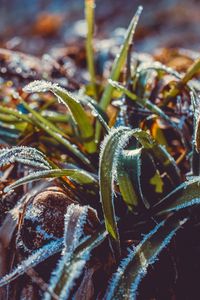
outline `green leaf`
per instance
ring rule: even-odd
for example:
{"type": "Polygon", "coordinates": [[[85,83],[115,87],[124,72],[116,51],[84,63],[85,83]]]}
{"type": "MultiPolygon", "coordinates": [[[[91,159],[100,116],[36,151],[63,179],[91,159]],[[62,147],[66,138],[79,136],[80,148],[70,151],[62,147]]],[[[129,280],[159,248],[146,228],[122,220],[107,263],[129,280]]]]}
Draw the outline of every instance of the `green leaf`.
{"type": "Polygon", "coordinates": [[[67,106],[71,113],[74,121],[75,123],[78,127],[80,135],[80,137],[82,140],[86,149],[89,153],[93,153],[96,152],[96,145],[93,139],[94,139],[94,130],[92,125],[90,122],[89,118],[83,108],[79,100],[71,93],[55,84],[49,83],[51,82],[41,81],[37,81],[37,80],[25,86],[24,91],[29,93],[38,92],[45,92],[50,91],[55,95],[57,96],[58,100],[67,106]]]}
{"type": "Polygon", "coordinates": [[[163,181],[160,176],[159,172],[156,168],[156,165],[148,149],[143,148],[139,148],[134,150],[124,150],[119,160],[117,168],[117,175],[116,175],[119,186],[120,191],[122,195],[123,199],[127,204],[130,209],[134,212],[135,208],[145,206],[148,210],[152,204],[160,200],[160,196],[163,192],[163,181]],[[148,172],[144,172],[147,168],[148,172]],[[151,188],[153,184],[155,187],[151,188]]]}
{"type": "Polygon", "coordinates": [[[200,115],[199,115],[196,121],[196,123],[194,135],[194,139],[195,143],[196,151],[200,152],[200,115]]]}
{"type": "Polygon", "coordinates": [[[181,80],[182,84],[185,84],[190,80],[199,72],[200,68],[200,58],[199,58],[195,60],[191,66],[190,66],[181,80]]]}
{"type": "Polygon", "coordinates": [[[158,204],[153,207],[151,213],[154,215],[158,215],[165,214],[170,212],[174,212],[191,207],[195,205],[199,205],[200,203],[200,178],[198,177],[193,180],[190,180],[183,183],[176,188],[159,202],[158,204]]]}
{"type": "Polygon", "coordinates": [[[97,185],[98,183],[91,174],[83,170],[77,169],[55,169],[51,170],[37,171],[24,177],[19,179],[4,189],[4,192],[8,192],[13,189],[26,183],[27,183],[39,180],[43,178],[59,178],[65,176],[69,177],[74,180],[78,183],[83,184],[95,184],[97,185]]]}
{"type": "Polygon", "coordinates": [[[93,42],[94,22],[94,15],[95,1],[93,0],[85,0],[85,17],[87,25],[87,29],[86,46],[86,54],[88,70],[90,75],[90,80],[94,95],[97,100],[97,92],[95,80],[95,66],[94,59],[93,42]]]}
{"type": "Polygon", "coordinates": [[[111,241],[115,256],[119,256],[120,250],[120,241],[117,226],[115,211],[113,200],[114,194],[114,181],[117,176],[117,168],[122,152],[126,146],[129,141],[131,137],[135,137],[141,144],[144,148],[148,149],[159,162],[163,166],[164,170],[174,181],[175,185],[180,182],[180,175],[175,162],[168,152],[154,141],[149,134],[139,129],[132,130],[128,128],[124,127],[120,127],[116,129],[111,129],[110,133],[104,140],[101,146],[100,160],[99,167],[99,176],[100,196],[102,204],[103,209],[106,228],[110,235],[111,241]]]}
{"type": "Polygon", "coordinates": [[[174,128],[178,129],[177,125],[157,106],[151,102],[147,99],[144,99],[139,97],[135,94],[131,92],[126,88],[119,83],[115,81],[111,80],[109,80],[109,83],[115,88],[122,92],[126,95],[132,100],[142,107],[146,108],[153,113],[157,115],[167,122],[168,123],[174,128]]]}
{"type": "Polygon", "coordinates": [[[150,183],[155,186],[155,189],[157,193],[162,193],[163,191],[163,182],[161,178],[159,173],[155,173],[155,175],[151,178],[150,183]]]}
{"type": "Polygon", "coordinates": [[[7,107],[0,106],[0,113],[3,113],[9,116],[12,116],[20,120],[22,120],[28,123],[31,123],[32,125],[32,121],[30,117],[29,119],[29,116],[26,115],[19,112],[18,111],[11,108],[7,108],[7,107]]]}
{"type": "MultiPolygon", "coordinates": [[[[113,63],[111,72],[110,77],[110,79],[114,80],[118,80],[121,71],[126,61],[129,45],[132,42],[136,27],[143,8],[141,7],[143,6],[139,6],[133,18],[132,19],[127,31],[124,41],[123,45],[122,45],[118,55],[115,59],[113,63]]],[[[107,109],[106,108],[110,102],[110,100],[112,95],[113,89],[112,85],[109,82],[106,88],[105,88],[104,92],[100,101],[100,105],[103,109],[107,109]]]]}
{"type": "Polygon", "coordinates": [[[109,135],[107,135],[101,145],[101,149],[99,167],[99,179],[100,193],[100,197],[102,204],[104,215],[105,225],[107,230],[110,235],[112,249],[117,260],[120,255],[120,241],[117,226],[115,211],[113,200],[114,196],[114,181],[116,174],[117,166],[119,158],[123,149],[126,145],[129,139],[130,134],[130,130],[124,127],[120,127],[116,129],[115,128],[110,131],[109,135]]]}
{"type": "MultiPolygon", "coordinates": [[[[107,235],[104,229],[100,229],[97,233],[92,236],[88,238],[83,242],[74,250],[73,255],[69,255],[66,253],[63,257],[59,263],[57,268],[54,272],[50,281],[49,290],[51,291],[59,297],[59,299],[66,299],[64,300],[70,299],[70,293],[74,286],[75,282],[81,275],[85,266],[87,261],[90,259],[90,255],[93,249],[94,249],[104,241],[107,235]]],[[[45,293],[44,300],[53,300],[53,297],[49,293],[45,293]]]]}
{"type": "Polygon", "coordinates": [[[92,115],[97,118],[100,123],[105,130],[107,132],[108,132],[110,128],[108,126],[108,117],[104,110],[99,106],[99,104],[90,97],[86,95],[81,95],[83,94],[76,96],[78,97],[80,102],[84,105],[88,107],[91,111],[92,115]]]}
{"type": "Polygon", "coordinates": [[[42,110],[41,113],[41,115],[52,123],[52,122],[57,123],[68,123],[70,121],[71,115],[69,114],[64,115],[55,111],[49,110],[42,110]]]}
{"type": "Polygon", "coordinates": [[[123,151],[119,160],[117,167],[117,174],[116,174],[118,185],[119,183],[119,188],[122,195],[123,199],[131,210],[135,207],[137,207],[139,202],[140,197],[138,192],[141,188],[140,182],[141,160],[141,148],[130,151],[123,151]],[[133,183],[134,180],[136,183],[136,187],[133,183]]]}
{"type": "Polygon", "coordinates": [[[146,132],[142,130],[135,130],[134,136],[136,137],[143,147],[150,150],[153,156],[159,163],[164,172],[166,172],[171,179],[174,185],[175,186],[181,182],[180,171],[176,164],[175,160],[173,158],[167,151],[164,146],[160,145],[146,132]]]}
{"type": "Polygon", "coordinates": [[[194,62],[188,69],[185,74],[179,81],[176,85],[174,85],[166,95],[166,96],[163,102],[163,105],[167,105],[169,101],[173,98],[174,98],[179,94],[183,87],[184,86],[191,87],[188,84],[188,80],[189,81],[199,72],[200,68],[200,58],[199,58],[194,61],[194,62]]]}
{"type": "MultiPolygon", "coordinates": [[[[35,110],[31,108],[31,106],[21,99],[20,99],[23,104],[23,105],[26,109],[28,111],[37,119],[40,123],[45,125],[45,127],[56,132],[64,137],[64,133],[53,123],[44,117],[38,112],[35,110]]],[[[32,123],[34,123],[33,119],[32,119],[29,117],[30,118],[32,123]]]]}
{"type": "Polygon", "coordinates": [[[157,61],[154,62],[146,63],[141,64],[137,69],[137,75],[139,76],[143,73],[145,72],[146,73],[149,71],[157,71],[157,73],[163,73],[163,72],[171,75],[177,78],[177,79],[181,79],[181,74],[172,68],[161,63],[157,61]]]}
{"type": "Polygon", "coordinates": [[[81,161],[92,169],[91,166],[90,162],[86,156],[78,149],[76,145],[73,144],[65,138],[65,135],[61,132],[63,131],[58,130],[56,126],[49,121],[47,120],[40,114],[31,108],[26,102],[21,99],[21,101],[26,109],[31,113],[33,117],[32,120],[36,125],[36,126],[40,128],[46,132],[51,136],[57,141],[66,147],[66,149],[76,157],[81,160],[81,161]]]}
{"type": "MultiPolygon", "coordinates": [[[[127,56],[130,43],[133,41],[133,38],[138,21],[142,11],[142,6],[139,6],[134,16],[131,21],[126,34],[123,45],[122,45],[118,55],[116,57],[113,63],[111,72],[110,77],[110,79],[114,80],[118,80],[123,67],[126,61],[127,56]]],[[[104,109],[105,110],[109,104],[112,96],[113,88],[112,86],[109,82],[104,91],[100,101],[100,107],[104,109]]],[[[100,136],[100,130],[101,130],[99,122],[97,122],[96,125],[95,139],[96,143],[98,143],[100,136]]]]}
{"type": "Polygon", "coordinates": [[[22,121],[11,115],[4,114],[0,113],[0,120],[1,122],[10,123],[14,125],[16,123],[22,122],[22,121]]]}
{"type": "Polygon", "coordinates": [[[115,273],[112,278],[104,299],[109,300],[113,299],[118,300],[124,299],[127,300],[132,299],[136,299],[138,292],[138,288],[140,283],[143,278],[147,274],[147,270],[149,266],[154,264],[157,260],[157,258],[161,252],[170,242],[177,232],[185,223],[188,219],[180,220],[174,219],[170,218],[170,219],[163,221],[157,225],[156,225],[154,229],[144,236],[143,240],[135,247],[133,245],[133,250],[129,250],[129,255],[121,261],[120,265],[115,273]]]}

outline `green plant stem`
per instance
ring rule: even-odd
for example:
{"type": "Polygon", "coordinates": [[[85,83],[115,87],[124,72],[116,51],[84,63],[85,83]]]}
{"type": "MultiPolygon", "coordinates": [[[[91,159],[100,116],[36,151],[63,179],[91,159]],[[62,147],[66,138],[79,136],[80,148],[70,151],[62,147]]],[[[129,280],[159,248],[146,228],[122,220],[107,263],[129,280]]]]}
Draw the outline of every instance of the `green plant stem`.
{"type": "MultiPolygon", "coordinates": [[[[126,61],[129,48],[133,40],[133,38],[138,21],[143,8],[141,7],[143,6],[139,6],[133,18],[132,19],[127,31],[123,45],[122,45],[120,50],[119,55],[117,55],[113,63],[112,70],[111,69],[110,79],[118,81],[122,68],[123,68],[126,61]]],[[[102,97],[100,101],[100,107],[105,110],[109,104],[112,96],[113,89],[114,89],[112,85],[109,82],[103,93],[102,97]]],[[[97,122],[96,125],[95,140],[98,145],[98,143],[100,138],[101,128],[99,122],[97,122]]]]}
{"type": "Polygon", "coordinates": [[[177,129],[177,127],[175,123],[157,106],[152,103],[147,99],[141,98],[139,97],[135,94],[129,91],[128,89],[117,82],[115,81],[109,80],[109,82],[113,87],[122,92],[130,99],[136,102],[142,107],[146,108],[152,112],[153,113],[161,117],[162,118],[174,128],[177,129]]]}
{"type": "Polygon", "coordinates": [[[187,82],[193,78],[196,73],[200,70],[200,58],[198,58],[188,69],[184,76],[183,77],[169,92],[165,98],[163,102],[163,106],[167,105],[171,99],[175,98],[179,93],[182,87],[187,84],[187,82]]]}
{"type": "Polygon", "coordinates": [[[96,82],[95,77],[96,79],[95,72],[95,64],[93,46],[93,42],[94,22],[94,15],[95,1],[93,0],[85,0],[85,16],[87,24],[87,28],[86,47],[86,54],[88,70],[90,75],[90,80],[93,90],[95,99],[97,100],[98,96],[97,93],[96,82]]]}
{"type": "Polygon", "coordinates": [[[40,128],[46,132],[51,136],[57,141],[61,144],[65,146],[68,151],[72,153],[72,154],[83,162],[90,170],[94,171],[93,167],[92,167],[88,158],[82,153],[80,152],[76,146],[76,145],[71,144],[61,133],[60,131],[57,131],[57,129],[53,124],[46,120],[40,115],[32,109],[30,107],[26,102],[21,99],[21,101],[26,109],[31,113],[33,117],[32,120],[35,125],[40,128]]]}
{"type": "MultiPolygon", "coordinates": [[[[140,15],[142,11],[142,7],[140,5],[134,16],[128,28],[124,43],[123,44],[120,50],[120,53],[116,57],[113,64],[110,76],[110,79],[114,80],[118,80],[119,76],[124,65],[126,60],[129,48],[130,43],[132,42],[135,31],[140,15]]],[[[105,88],[104,92],[100,101],[100,107],[104,109],[106,109],[108,105],[110,102],[113,90],[113,89],[112,85],[108,83],[107,87],[105,88]]]]}
{"type": "Polygon", "coordinates": [[[12,116],[16,117],[16,118],[24,121],[30,123],[32,123],[31,119],[26,115],[21,113],[16,110],[9,108],[5,108],[7,107],[0,106],[0,113],[1,113],[12,116]]]}

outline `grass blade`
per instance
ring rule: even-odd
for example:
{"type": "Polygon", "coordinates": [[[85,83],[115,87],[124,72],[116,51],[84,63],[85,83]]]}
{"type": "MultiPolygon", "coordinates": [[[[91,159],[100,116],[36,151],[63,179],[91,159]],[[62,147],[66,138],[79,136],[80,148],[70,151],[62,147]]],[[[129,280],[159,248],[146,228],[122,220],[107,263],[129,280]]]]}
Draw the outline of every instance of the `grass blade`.
{"type": "Polygon", "coordinates": [[[198,176],[196,179],[185,182],[180,185],[176,188],[164,198],[153,208],[152,209],[151,213],[159,215],[164,214],[171,212],[175,212],[184,209],[200,204],[200,184],[199,186],[200,179],[198,176]]]}
{"type": "Polygon", "coordinates": [[[19,162],[33,167],[41,170],[50,169],[51,167],[43,153],[36,149],[31,147],[20,146],[16,146],[16,147],[0,149],[0,167],[16,162],[19,162]]]}
{"type": "Polygon", "coordinates": [[[19,277],[19,276],[23,275],[26,271],[42,262],[51,256],[61,251],[63,247],[63,239],[58,239],[60,240],[53,241],[36,251],[26,259],[19,264],[15,269],[8,274],[1,278],[0,279],[0,287],[4,286],[8,284],[19,277]]]}
{"type": "Polygon", "coordinates": [[[169,220],[165,220],[160,223],[152,230],[148,234],[144,236],[143,240],[132,250],[131,249],[128,256],[123,260],[115,273],[112,278],[104,299],[109,300],[113,299],[118,300],[123,299],[127,300],[132,299],[136,299],[139,285],[144,276],[146,275],[148,267],[156,262],[157,258],[161,252],[170,242],[177,232],[185,223],[187,219],[182,220],[182,221],[170,218],[169,220]]]}
{"type": "Polygon", "coordinates": [[[176,97],[179,93],[181,88],[189,82],[196,74],[200,69],[200,58],[199,58],[194,61],[194,62],[188,69],[183,77],[179,81],[167,94],[163,102],[163,105],[167,105],[168,103],[171,99],[176,97]]]}
{"type": "Polygon", "coordinates": [[[19,112],[18,111],[11,108],[7,108],[7,107],[0,106],[0,113],[4,113],[4,114],[12,116],[17,118],[18,119],[19,119],[28,123],[31,123],[32,124],[31,118],[30,118],[26,115],[19,112]]]}
{"type": "MultiPolygon", "coordinates": [[[[123,152],[119,160],[119,162],[117,166],[117,175],[116,175],[119,186],[120,192],[123,198],[123,199],[131,210],[133,210],[133,208],[137,207],[139,202],[139,195],[138,195],[134,185],[130,173],[134,172],[135,177],[138,178],[140,177],[140,170],[141,160],[140,162],[141,156],[141,148],[135,150],[123,152]]],[[[137,184],[138,188],[140,187],[140,184],[137,184]]]]}
{"type": "Polygon", "coordinates": [[[154,114],[158,115],[160,117],[172,126],[173,128],[178,129],[176,124],[161,110],[158,106],[153,104],[152,102],[147,99],[143,99],[139,97],[137,97],[137,95],[131,92],[125,87],[123,86],[119,83],[115,81],[111,80],[109,80],[109,82],[113,87],[122,92],[126,95],[132,100],[134,101],[141,106],[141,107],[146,108],[154,114]]]}
{"type": "MultiPolygon", "coordinates": [[[[114,60],[110,76],[110,79],[117,81],[119,79],[120,73],[125,64],[127,56],[130,43],[133,41],[133,38],[137,24],[143,8],[142,6],[139,6],[135,14],[130,23],[129,27],[128,27],[124,42],[120,49],[119,54],[114,60]]],[[[113,87],[109,82],[104,91],[100,101],[100,107],[105,110],[109,104],[111,99],[112,93],[114,88],[113,87]]],[[[100,136],[100,130],[101,130],[99,122],[97,122],[96,126],[95,139],[96,143],[98,143],[100,136]]]]}
{"type": "Polygon", "coordinates": [[[119,186],[120,191],[124,201],[128,206],[131,211],[141,210],[139,209],[144,208],[149,209],[153,203],[158,202],[161,198],[163,190],[163,184],[164,184],[153,158],[150,154],[148,149],[142,147],[134,150],[124,150],[119,160],[117,168],[117,173],[116,175],[119,186]],[[145,173],[145,169],[149,171],[145,173]],[[152,183],[154,187],[152,190],[152,183]]]}
{"type": "Polygon", "coordinates": [[[165,172],[171,177],[175,185],[180,182],[180,174],[175,162],[169,153],[161,146],[154,141],[149,134],[144,131],[137,129],[132,130],[128,128],[124,127],[119,127],[111,130],[108,136],[104,140],[101,146],[100,160],[99,167],[99,176],[100,196],[102,204],[104,214],[105,224],[107,230],[110,236],[112,246],[115,256],[118,257],[120,252],[120,241],[117,226],[114,204],[113,205],[114,189],[114,181],[117,176],[117,168],[121,154],[124,149],[129,141],[131,137],[135,137],[140,143],[143,147],[149,150],[152,154],[160,163],[163,167],[165,172]]]}
{"type": "Polygon", "coordinates": [[[117,226],[115,211],[113,200],[114,196],[114,181],[116,173],[118,161],[121,153],[127,142],[127,139],[125,138],[122,139],[122,136],[127,133],[127,128],[119,127],[119,128],[111,130],[108,136],[106,136],[101,146],[100,160],[99,165],[99,175],[100,197],[104,214],[105,225],[107,230],[110,235],[111,243],[115,257],[117,260],[120,255],[120,241],[117,226]]]}
{"type": "Polygon", "coordinates": [[[27,103],[22,100],[21,101],[24,105],[25,108],[32,114],[34,118],[32,119],[36,126],[40,128],[50,135],[51,136],[58,142],[65,146],[67,150],[71,153],[76,157],[81,160],[84,164],[90,167],[90,162],[86,156],[80,151],[78,149],[76,145],[74,145],[68,141],[62,133],[63,132],[57,131],[57,130],[55,126],[49,121],[48,121],[37,112],[30,107],[27,103]]]}
{"type": "MultiPolygon", "coordinates": [[[[110,79],[114,80],[118,80],[121,71],[126,61],[126,59],[130,42],[133,40],[133,35],[134,35],[137,24],[142,11],[142,6],[139,6],[127,30],[126,36],[123,45],[122,44],[118,57],[117,55],[113,64],[110,76],[110,79]]],[[[106,108],[110,102],[110,100],[112,95],[113,89],[112,85],[109,82],[101,98],[100,105],[103,109],[107,109],[106,108]]]]}
{"type": "Polygon", "coordinates": [[[157,61],[154,62],[146,63],[141,64],[137,69],[137,75],[140,76],[144,71],[145,73],[151,70],[153,71],[157,71],[157,73],[164,72],[173,76],[177,78],[177,79],[181,79],[181,74],[172,68],[165,65],[157,61]]]}
{"type": "Polygon", "coordinates": [[[105,112],[99,105],[99,104],[90,97],[85,95],[80,95],[78,97],[81,103],[82,103],[86,106],[91,109],[91,113],[96,117],[102,126],[105,130],[107,132],[108,132],[110,128],[108,126],[108,118],[105,112]]]}
{"type": "Polygon", "coordinates": [[[81,206],[78,204],[71,204],[68,208],[65,217],[65,222],[64,241],[65,247],[64,252],[73,255],[73,251],[77,248],[80,243],[87,235],[85,231],[85,225],[90,221],[89,219],[91,215],[92,214],[95,219],[98,220],[96,212],[93,208],[87,205],[81,206]]]}
{"type": "Polygon", "coordinates": [[[91,85],[92,86],[95,98],[96,100],[97,98],[97,92],[95,78],[95,64],[94,59],[93,42],[94,22],[94,15],[95,1],[93,0],[85,0],[85,15],[87,26],[86,48],[86,54],[88,70],[90,75],[90,79],[91,85]]]}
{"type": "Polygon", "coordinates": [[[41,81],[37,81],[37,80],[25,86],[24,91],[29,93],[32,92],[44,92],[51,91],[58,99],[62,103],[67,106],[71,113],[74,121],[75,123],[78,127],[80,133],[80,137],[82,140],[86,149],[89,153],[94,153],[96,150],[96,145],[93,139],[94,139],[94,130],[92,124],[91,124],[89,119],[80,102],[73,94],[55,84],[49,83],[51,82],[41,81]]]}
{"type": "Polygon", "coordinates": [[[135,138],[139,139],[138,140],[144,148],[149,149],[155,159],[157,159],[159,163],[162,168],[168,175],[171,179],[174,185],[175,186],[181,182],[180,171],[174,159],[173,158],[163,146],[158,144],[148,133],[142,130],[138,129],[136,129],[133,134],[135,138]]]}
{"type": "MultiPolygon", "coordinates": [[[[89,260],[91,251],[102,243],[105,239],[107,235],[104,229],[102,229],[82,243],[76,248],[72,256],[64,255],[59,264],[55,273],[50,280],[50,285],[49,289],[55,294],[58,295],[60,300],[65,300],[70,299],[70,293],[73,288],[76,279],[81,275],[85,265],[88,260],[89,260]]],[[[44,300],[54,300],[49,293],[45,293],[44,300]]]]}
{"type": "Polygon", "coordinates": [[[54,170],[49,170],[39,171],[35,172],[24,177],[19,179],[4,189],[4,192],[8,192],[13,189],[26,183],[27,183],[39,180],[43,178],[59,178],[65,176],[67,176],[76,181],[77,183],[82,184],[97,184],[98,182],[87,172],[83,170],[75,169],[52,169],[54,170]]]}

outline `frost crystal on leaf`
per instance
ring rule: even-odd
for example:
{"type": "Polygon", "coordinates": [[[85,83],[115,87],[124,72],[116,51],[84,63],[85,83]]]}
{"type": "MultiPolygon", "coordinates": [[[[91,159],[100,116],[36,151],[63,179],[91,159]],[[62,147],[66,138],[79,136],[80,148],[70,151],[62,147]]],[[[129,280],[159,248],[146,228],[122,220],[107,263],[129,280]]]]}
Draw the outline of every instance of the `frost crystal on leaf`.
{"type": "MultiPolygon", "coordinates": [[[[52,274],[50,281],[50,286],[49,290],[52,292],[56,292],[60,300],[65,300],[69,299],[70,294],[75,283],[75,281],[81,274],[87,261],[89,260],[91,251],[97,246],[105,239],[107,235],[106,231],[100,233],[93,239],[92,237],[88,238],[87,243],[82,249],[76,252],[76,249],[72,254],[68,253],[64,254],[63,258],[60,260],[56,269],[52,274]]],[[[44,300],[51,300],[50,294],[45,292],[44,300]]]]}
{"type": "Polygon", "coordinates": [[[70,97],[74,99],[72,100],[78,103],[79,103],[79,101],[74,95],[63,88],[62,88],[56,83],[49,82],[44,80],[36,80],[26,85],[23,89],[23,91],[27,93],[46,92],[50,91],[56,95],[58,99],[58,101],[64,103],[62,104],[66,105],[66,103],[62,98],[62,94],[65,95],[65,94],[70,97]]]}
{"type": "Polygon", "coordinates": [[[115,298],[117,293],[118,297],[122,294],[129,299],[136,299],[139,284],[144,276],[146,275],[148,267],[156,262],[161,251],[169,244],[171,240],[175,235],[177,231],[188,219],[186,218],[173,224],[172,228],[168,227],[167,232],[163,231],[166,224],[166,220],[161,222],[152,229],[149,233],[145,235],[142,241],[132,250],[130,250],[128,256],[122,260],[117,270],[114,274],[111,280],[104,299],[110,300],[115,298]],[[135,273],[132,278],[131,284],[126,284],[126,273],[131,271],[127,268],[130,264],[135,262],[139,264],[139,265],[136,269],[135,273]],[[156,235],[161,236],[161,240],[157,242],[157,246],[155,243],[156,235]],[[145,258],[145,247],[149,248],[145,258]]]}
{"type": "Polygon", "coordinates": [[[32,82],[27,85],[23,88],[23,91],[27,93],[46,92],[55,88],[56,87],[58,87],[58,84],[54,84],[50,82],[43,80],[36,80],[32,82]]]}
{"type": "Polygon", "coordinates": [[[19,264],[15,269],[8,274],[1,278],[0,279],[0,287],[1,287],[11,282],[17,278],[21,275],[22,275],[29,269],[37,265],[48,258],[49,257],[62,250],[63,246],[63,239],[57,239],[59,240],[53,241],[36,251],[26,259],[19,264]]]}
{"type": "Polygon", "coordinates": [[[41,152],[34,148],[30,147],[20,146],[22,147],[16,147],[1,149],[0,152],[0,167],[9,164],[16,162],[18,162],[35,167],[35,168],[44,169],[49,169],[51,168],[49,164],[45,158],[45,155],[41,152]]]}
{"type": "Polygon", "coordinates": [[[81,240],[81,239],[84,235],[84,227],[87,221],[88,213],[89,208],[91,210],[96,214],[95,210],[94,210],[89,206],[81,206],[77,204],[71,204],[68,208],[65,217],[64,241],[65,245],[65,251],[69,253],[73,251],[79,244],[81,240]]]}

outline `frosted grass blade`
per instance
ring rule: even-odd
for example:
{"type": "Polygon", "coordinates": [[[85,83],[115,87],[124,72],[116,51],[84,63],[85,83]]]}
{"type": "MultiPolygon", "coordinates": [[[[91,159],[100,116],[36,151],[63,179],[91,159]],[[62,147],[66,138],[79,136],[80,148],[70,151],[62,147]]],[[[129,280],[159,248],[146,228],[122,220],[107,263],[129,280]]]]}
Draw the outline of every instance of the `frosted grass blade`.
{"type": "Polygon", "coordinates": [[[77,183],[82,184],[96,184],[97,186],[97,182],[95,178],[87,172],[83,170],[75,169],[52,169],[54,170],[49,170],[39,171],[32,173],[24,177],[19,179],[10,185],[7,186],[3,191],[8,192],[13,189],[26,183],[27,183],[39,180],[43,178],[59,178],[65,176],[69,177],[77,182],[77,183]]]}
{"type": "Polygon", "coordinates": [[[114,274],[110,282],[110,284],[105,295],[103,299],[105,300],[109,300],[113,299],[118,300],[123,299],[127,300],[131,299],[135,300],[138,294],[138,290],[140,282],[144,278],[147,273],[147,270],[149,266],[154,264],[157,260],[159,255],[163,249],[167,247],[178,230],[186,223],[187,219],[181,220],[174,219],[170,218],[171,219],[163,221],[154,227],[149,233],[145,235],[143,239],[137,246],[130,249],[129,254],[126,258],[121,261],[120,265],[117,270],[114,274]]]}
{"type": "Polygon", "coordinates": [[[29,93],[38,92],[45,92],[49,91],[53,93],[57,97],[59,101],[65,105],[70,111],[72,115],[74,121],[77,126],[80,133],[80,136],[85,146],[86,150],[90,153],[94,153],[96,150],[96,145],[94,142],[94,130],[92,124],[91,124],[89,119],[80,102],[73,94],[55,84],[51,83],[52,82],[42,81],[37,80],[25,86],[24,91],[29,93]]]}

